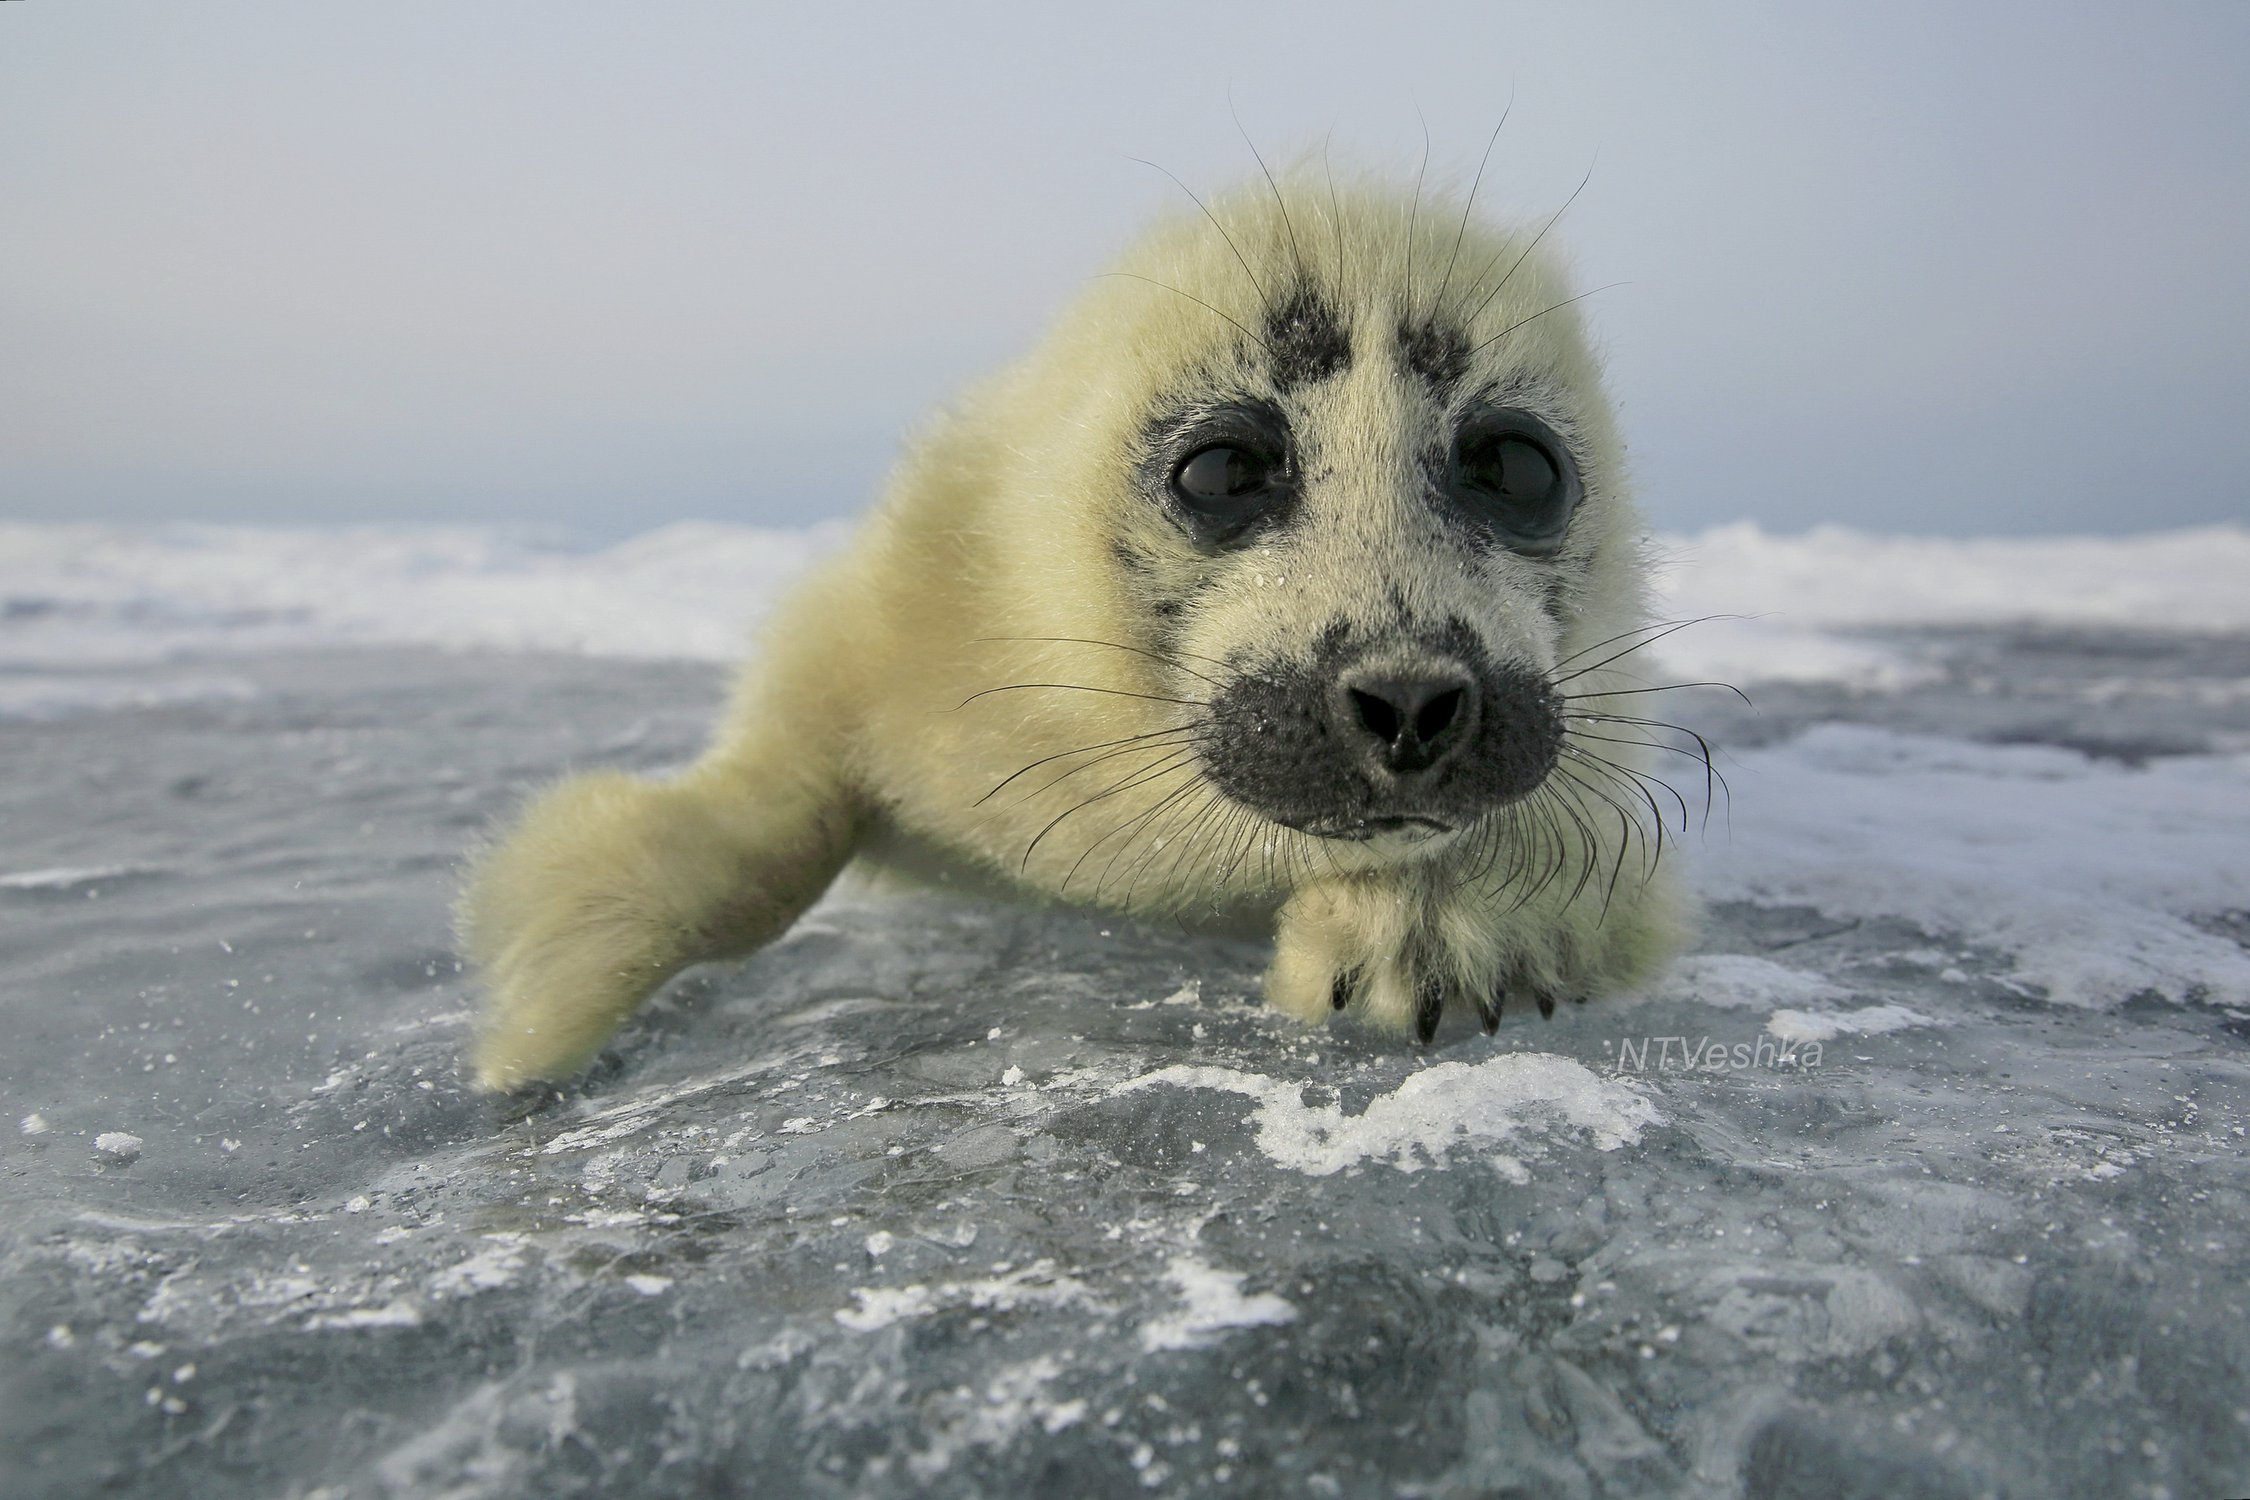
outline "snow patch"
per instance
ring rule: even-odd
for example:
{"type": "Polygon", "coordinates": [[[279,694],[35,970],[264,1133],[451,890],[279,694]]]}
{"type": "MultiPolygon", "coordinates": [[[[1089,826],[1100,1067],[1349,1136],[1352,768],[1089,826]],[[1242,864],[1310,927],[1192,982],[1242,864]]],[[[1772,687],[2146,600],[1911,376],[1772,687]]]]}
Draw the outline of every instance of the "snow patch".
{"type": "Polygon", "coordinates": [[[858,1307],[837,1310],[834,1321],[855,1332],[871,1332],[906,1319],[924,1317],[949,1307],[964,1305],[982,1311],[1011,1311],[1024,1307],[1092,1306],[1089,1291],[1082,1282],[1057,1272],[1053,1260],[1044,1259],[993,1277],[936,1284],[915,1284],[902,1287],[852,1289],[858,1307]]]}
{"type": "Polygon", "coordinates": [[[1298,1313],[1292,1303],[1270,1292],[1245,1296],[1241,1290],[1245,1274],[1215,1269],[1191,1255],[1176,1255],[1169,1260],[1167,1278],[1179,1292],[1183,1305],[1179,1311],[1148,1321],[1141,1329],[1142,1346],[1151,1352],[1205,1347],[1233,1329],[1284,1324],[1294,1321],[1298,1313]]]}
{"type": "Polygon", "coordinates": [[[1824,1042],[1841,1035],[1875,1035],[1915,1028],[1936,1027],[1939,1021],[1899,1004],[1882,1004],[1856,1010],[1818,1012],[1794,1009],[1777,1009],[1766,1021],[1765,1030],[1780,1040],[1792,1042],[1824,1042]]]}
{"type": "Polygon", "coordinates": [[[380,1328],[411,1328],[420,1326],[422,1319],[419,1309],[411,1302],[401,1299],[376,1307],[362,1307],[316,1314],[307,1319],[303,1327],[312,1331],[373,1329],[380,1328]]]}
{"type": "MultiPolygon", "coordinates": [[[[1559,1125],[1584,1132],[1596,1148],[1606,1151],[1636,1142],[1642,1129],[1660,1119],[1651,1102],[1622,1082],[1605,1080],[1573,1060],[1549,1054],[1523,1053],[1496,1056],[1480,1063],[1445,1062],[1418,1071],[1392,1091],[1374,1098],[1360,1115],[1346,1116],[1339,1105],[1307,1106],[1301,1096],[1306,1085],[1213,1065],[1171,1065],[1127,1082],[1115,1092],[1128,1092],[1160,1084],[1234,1092],[1257,1102],[1253,1117],[1260,1147],[1276,1164],[1313,1176],[1326,1176],[1363,1161],[1377,1161],[1409,1173],[1438,1161],[1455,1145],[1488,1147],[1528,1131],[1559,1125]]],[[[1489,1162],[1514,1180],[1529,1180],[1520,1159],[1491,1152],[1489,1162]]]]}
{"type": "Polygon", "coordinates": [[[944,1473],[967,1448],[998,1450],[1008,1447],[1033,1426],[1050,1435],[1083,1422],[1088,1404],[1082,1399],[1054,1401],[1046,1390],[1063,1371],[1056,1357],[1043,1355],[995,1371],[979,1393],[964,1386],[932,1396],[923,1408],[922,1428],[928,1445],[908,1457],[908,1468],[925,1483],[944,1473]]]}
{"type": "Polygon", "coordinates": [[[107,1159],[121,1163],[135,1160],[142,1152],[145,1143],[139,1136],[123,1132],[103,1132],[95,1137],[94,1149],[97,1154],[107,1159]]]}
{"type": "Polygon", "coordinates": [[[526,1255],[522,1235],[507,1233],[484,1236],[490,1243],[483,1249],[438,1273],[429,1284],[432,1293],[442,1297],[459,1297],[508,1286],[524,1266],[526,1255]]]}
{"type": "Polygon", "coordinates": [[[142,867],[128,866],[92,866],[88,867],[61,867],[0,874],[0,889],[24,891],[65,891],[139,874],[154,873],[142,867]]]}

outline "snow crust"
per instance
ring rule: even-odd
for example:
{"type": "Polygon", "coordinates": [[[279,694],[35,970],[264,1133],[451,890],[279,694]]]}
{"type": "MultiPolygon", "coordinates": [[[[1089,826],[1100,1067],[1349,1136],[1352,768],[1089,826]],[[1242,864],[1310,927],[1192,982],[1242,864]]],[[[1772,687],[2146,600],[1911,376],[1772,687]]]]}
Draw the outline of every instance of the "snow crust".
{"type": "Polygon", "coordinates": [[[1219,1269],[1190,1254],[1172,1256],[1167,1269],[1167,1278],[1180,1295],[1182,1306],[1176,1311],[1148,1321],[1141,1330],[1142,1346],[1151,1352],[1205,1347],[1232,1329],[1283,1324],[1296,1320],[1298,1310],[1287,1299],[1271,1293],[1243,1294],[1244,1274],[1219,1269]]]}
{"type": "Polygon", "coordinates": [[[1339,1104],[1307,1105],[1302,1084],[1219,1066],[1174,1064],[1123,1084],[1119,1093],[1160,1085],[1221,1090],[1252,1099],[1259,1148],[1276,1164],[1319,1178],[1363,1162],[1376,1161],[1410,1174],[1442,1159],[1455,1146],[1484,1147],[1495,1168],[1516,1181],[1527,1174],[1519,1158],[1489,1148],[1556,1123],[1584,1133],[1604,1152],[1632,1142],[1659,1117],[1647,1099],[1622,1082],[1602,1078],[1578,1062],[1546,1053],[1504,1054],[1476,1064],[1445,1062],[1420,1070],[1355,1114],[1347,1115],[1339,1104]]]}

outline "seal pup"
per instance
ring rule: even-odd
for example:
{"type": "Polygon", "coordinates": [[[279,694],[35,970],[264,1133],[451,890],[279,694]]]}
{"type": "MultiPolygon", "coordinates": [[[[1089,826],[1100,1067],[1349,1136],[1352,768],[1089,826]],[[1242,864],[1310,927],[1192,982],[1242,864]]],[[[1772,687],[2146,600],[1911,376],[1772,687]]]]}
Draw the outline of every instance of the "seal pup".
{"type": "Polygon", "coordinates": [[[948,865],[1039,896],[1216,923],[1270,922],[1269,1003],[1308,1022],[1348,1009],[1429,1040],[1449,1002],[1472,1006],[1489,1032],[1508,994],[1551,1008],[1642,979],[1683,941],[1689,904],[1660,854],[1664,813],[1629,653],[1656,633],[1644,614],[1646,555],[1609,406],[1569,288],[1533,233],[1485,226],[1463,203],[1293,170],[1163,219],[1075,301],[1033,353],[976,388],[912,442],[856,540],[784,600],[703,758],[668,780],[597,771],[552,786],[476,861],[460,909],[461,936],[487,991],[472,1062],[479,1085],[497,1091],[571,1075],[660,983],[691,963],[746,954],[784,932],[855,855],[878,867],[948,865]]]}

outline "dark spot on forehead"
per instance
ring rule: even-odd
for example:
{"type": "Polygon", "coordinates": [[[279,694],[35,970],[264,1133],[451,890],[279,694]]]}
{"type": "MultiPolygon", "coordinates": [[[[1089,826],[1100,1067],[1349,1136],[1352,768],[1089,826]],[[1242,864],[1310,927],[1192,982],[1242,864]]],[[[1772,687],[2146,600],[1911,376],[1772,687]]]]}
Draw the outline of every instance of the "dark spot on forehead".
{"type": "Polygon", "coordinates": [[[1139,577],[1145,577],[1153,571],[1153,559],[1142,549],[1134,543],[1123,538],[1114,538],[1109,546],[1112,556],[1126,572],[1139,577]]]}
{"type": "Polygon", "coordinates": [[[1467,371],[1471,351],[1466,336],[1456,327],[1432,321],[1404,322],[1399,330],[1400,353],[1406,368],[1440,390],[1456,385],[1467,371]]]}
{"type": "Polygon", "coordinates": [[[1267,314],[1264,338],[1271,356],[1273,380],[1283,392],[1328,378],[1348,366],[1351,355],[1349,333],[1334,311],[1308,286],[1300,283],[1267,314]]]}

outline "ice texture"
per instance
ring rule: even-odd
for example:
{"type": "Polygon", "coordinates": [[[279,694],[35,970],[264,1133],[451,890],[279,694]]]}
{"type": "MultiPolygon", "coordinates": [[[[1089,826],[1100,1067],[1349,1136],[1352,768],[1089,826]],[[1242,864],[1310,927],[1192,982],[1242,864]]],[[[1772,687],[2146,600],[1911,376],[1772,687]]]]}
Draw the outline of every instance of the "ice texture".
{"type": "Polygon", "coordinates": [[[2062,623],[1895,629],[1835,638],[1912,665],[1913,691],[1807,678],[1757,688],[1758,712],[1692,692],[1672,712],[1718,736],[1734,799],[1679,839],[1715,900],[1698,950],[1647,992],[1540,1017],[1512,1003],[1494,1039],[1455,1014],[1428,1049],[1352,1025],[1305,1031],[1257,1002],[1262,947],[1096,913],[839,890],[767,952],[677,979],[569,1089],[500,1106],[465,1092],[458,1059],[475,1002],[446,927],[462,851],[544,778],[596,764],[657,773],[693,755],[724,684],[708,663],[470,649],[172,647],[73,663],[24,649],[21,678],[228,677],[241,691],[88,705],[0,721],[0,1119],[0,1441],[0,1494],[16,1497],[727,1495],[2180,1496],[2250,1491],[2250,1003],[2243,995],[2250,638],[2062,623]]]}

